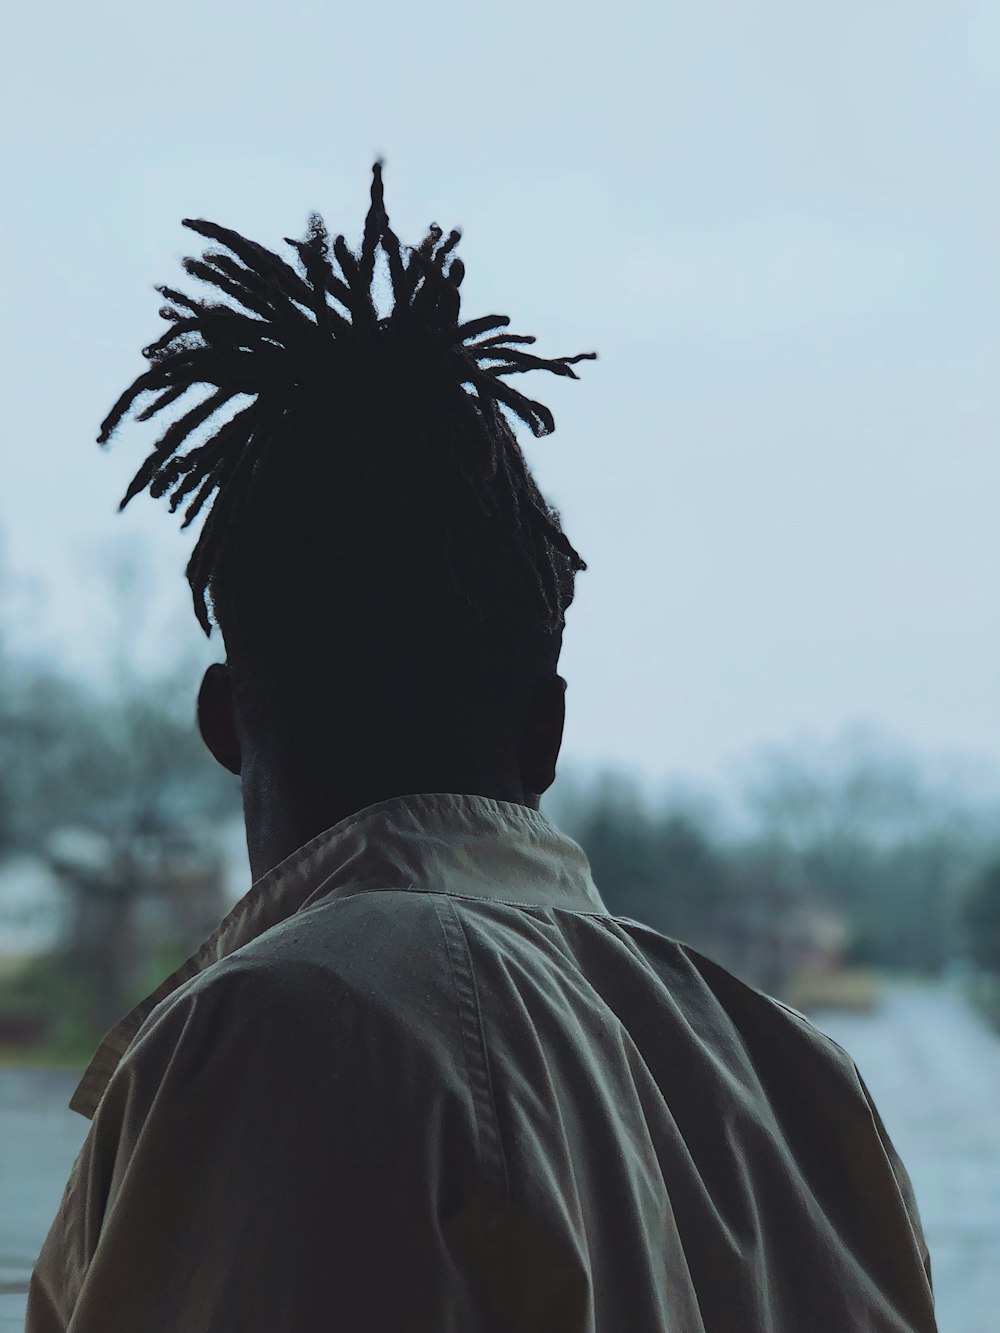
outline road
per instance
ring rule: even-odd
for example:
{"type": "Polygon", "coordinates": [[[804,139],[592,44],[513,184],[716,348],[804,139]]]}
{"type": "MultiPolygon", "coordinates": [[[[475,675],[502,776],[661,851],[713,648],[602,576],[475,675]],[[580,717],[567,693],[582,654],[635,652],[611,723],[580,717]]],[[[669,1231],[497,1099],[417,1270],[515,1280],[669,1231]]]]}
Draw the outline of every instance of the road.
{"type": "MultiPolygon", "coordinates": [[[[829,1012],[812,1016],[815,1022],[851,1053],[863,1074],[913,1182],[932,1258],[940,1333],[997,1333],[1000,1315],[1000,1040],[979,1021],[954,990],[940,984],[887,985],[878,1013],[868,1016],[829,1012]]],[[[54,1071],[0,1069],[0,1333],[22,1329],[26,1285],[31,1266],[57,1207],[64,1184],[88,1123],[65,1107],[76,1077],[54,1071]]]]}
{"type": "Polygon", "coordinates": [[[23,1328],[27,1283],[32,1265],[59,1204],[64,1184],[90,1122],[68,1110],[67,1102],[80,1075],[53,1070],[25,1070],[0,1068],[0,1333],[12,1333],[23,1328]]]}
{"type": "Polygon", "coordinates": [[[1000,1325],[1000,1039],[981,1023],[954,990],[942,985],[894,985],[886,988],[879,1013],[871,1017],[834,1013],[814,1014],[813,1021],[852,1054],[913,1182],[930,1253],[940,1333],[996,1333],[1000,1325]]]}

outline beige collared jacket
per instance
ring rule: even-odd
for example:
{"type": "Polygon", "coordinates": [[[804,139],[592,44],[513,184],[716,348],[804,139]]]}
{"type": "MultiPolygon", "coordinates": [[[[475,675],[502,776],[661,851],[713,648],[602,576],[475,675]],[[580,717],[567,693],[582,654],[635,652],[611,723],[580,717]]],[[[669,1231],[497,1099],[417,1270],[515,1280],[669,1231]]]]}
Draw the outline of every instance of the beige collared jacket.
{"type": "Polygon", "coordinates": [[[567,1333],[930,1333],[935,1329],[928,1256],[909,1182],[850,1057],[803,1018],[683,945],[633,921],[608,915],[580,847],[532,809],[476,796],[427,793],[382,801],[335,825],[256,883],[200,950],[105,1038],[70,1103],[93,1122],[30,1282],[27,1333],[567,1333]]]}

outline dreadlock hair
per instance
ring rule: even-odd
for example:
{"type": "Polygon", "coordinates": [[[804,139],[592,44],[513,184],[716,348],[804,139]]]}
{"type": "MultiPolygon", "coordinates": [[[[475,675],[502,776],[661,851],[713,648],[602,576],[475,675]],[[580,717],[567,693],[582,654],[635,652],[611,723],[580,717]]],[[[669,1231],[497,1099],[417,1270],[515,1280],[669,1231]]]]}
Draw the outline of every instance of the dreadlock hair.
{"type": "Polygon", "coordinates": [[[528,674],[554,671],[576,572],[587,568],[532,478],[506,412],[541,437],[555,429],[551,411],[511,387],[507,377],[535,369],[576,378],[572,365],[595,354],[543,359],[526,350],[535,338],[506,332],[508,316],[459,320],[463,262],[454,253],[461,234],[432,225],[420,245],[404,248],[388,224],[380,164],[376,162],[360,251],[354,252],[313,214],[304,241],[290,240],[297,266],[228,228],[189,218],[183,224],[217,246],[182,263],[188,275],[215,289],[215,299],[200,299],[160,285],[167,330],[142,352],[151,365],[122,394],[101,426],[99,443],[106,443],[139,398],[154,395],[136,416],[146,422],[200,385],[209,393],[171,421],[128,485],[121,508],[143,490],[185,510],[182,527],[207,514],[186,570],[197,617],[206,634],[218,623],[230,658],[275,672],[296,656],[312,655],[340,673],[353,662],[357,678],[480,681],[501,689],[528,674]],[[392,301],[388,314],[379,314],[375,296],[386,269],[392,301]]]}

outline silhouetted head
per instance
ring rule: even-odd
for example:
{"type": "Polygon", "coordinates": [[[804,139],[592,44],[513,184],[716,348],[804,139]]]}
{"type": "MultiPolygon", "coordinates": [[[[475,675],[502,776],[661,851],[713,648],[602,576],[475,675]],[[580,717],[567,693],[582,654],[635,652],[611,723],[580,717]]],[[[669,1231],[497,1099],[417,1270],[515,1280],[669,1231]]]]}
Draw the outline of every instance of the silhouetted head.
{"type": "Polygon", "coordinates": [[[208,508],[187,572],[198,619],[208,634],[214,618],[226,643],[227,665],[208,669],[198,704],[202,733],[218,760],[242,775],[249,816],[266,819],[267,802],[298,803],[301,825],[322,827],[374,800],[415,791],[475,792],[533,805],[552,781],[562,732],[564,682],[555,671],[576,572],[586,568],[534,483],[506,412],[542,437],[555,427],[550,411],[513,389],[507,378],[534,368],[572,377],[580,356],[543,360],[525,349],[535,339],[507,333],[504,315],[459,322],[462,261],[453,255],[459,236],[433,225],[420,246],[403,248],[390,228],[377,164],[361,247],[355,254],[314,215],[293,267],[265,248],[213,223],[184,221],[220,247],[183,263],[187,273],[216,290],[204,300],[161,286],[169,329],[143,353],[152,364],[125,392],[101,427],[105,443],[140,394],[156,395],[137,417],[146,421],[200,385],[208,391],[200,403],[174,418],[128,487],[122,506],[144,489],[185,509],[184,525],[208,508]]]}

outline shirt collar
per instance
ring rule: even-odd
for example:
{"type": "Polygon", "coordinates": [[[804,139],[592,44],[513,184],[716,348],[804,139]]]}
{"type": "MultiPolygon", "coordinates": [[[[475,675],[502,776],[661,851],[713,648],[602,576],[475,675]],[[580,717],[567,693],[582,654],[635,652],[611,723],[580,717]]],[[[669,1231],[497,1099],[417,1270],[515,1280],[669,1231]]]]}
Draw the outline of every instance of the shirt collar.
{"type": "Polygon", "coordinates": [[[70,1108],[92,1119],[104,1091],[132,1039],[154,1008],[182,984],[294,914],[323,899],[388,888],[432,892],[603,915],[609,914],[593,881],[585,852],[542,814],[526,806],[482,796],[434,793],[399,796],[368,806],[321,833],[257,881],[195,953],[131,1011],[104,1038],[69,1102],[70,1108]]]}

